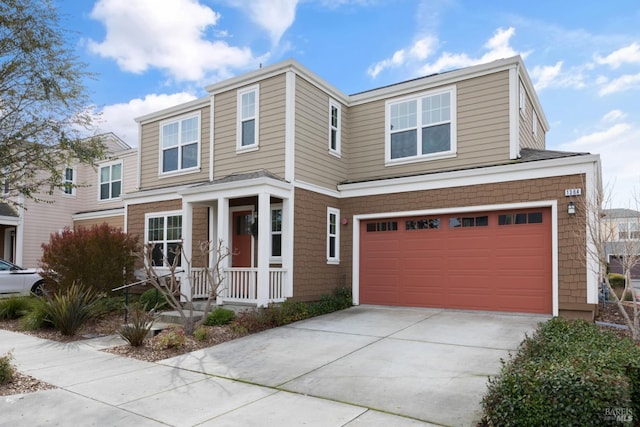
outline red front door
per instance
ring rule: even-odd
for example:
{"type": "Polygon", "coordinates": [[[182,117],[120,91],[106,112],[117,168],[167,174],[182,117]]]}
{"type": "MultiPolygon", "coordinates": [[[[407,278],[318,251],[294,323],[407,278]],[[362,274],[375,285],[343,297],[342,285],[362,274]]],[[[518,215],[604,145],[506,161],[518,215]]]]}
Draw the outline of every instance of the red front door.
{"type": "Polygon", "coordinates": [[[232,213],[232,220],[233,228],[232,243],[234,255],[232,257],[232,267],[252,267],[252,242],[251,227],[253,218],[252,211],[248,210],[249,211],[237,211],[232,213]]]}

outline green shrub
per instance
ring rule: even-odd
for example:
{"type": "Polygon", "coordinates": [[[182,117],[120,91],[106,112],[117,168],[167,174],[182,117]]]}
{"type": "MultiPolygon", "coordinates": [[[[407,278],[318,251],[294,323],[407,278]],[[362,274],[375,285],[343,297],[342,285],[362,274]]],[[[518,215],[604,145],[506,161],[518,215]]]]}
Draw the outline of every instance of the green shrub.
{"type": "Polygon", "coordinates": [[[518,350],[508,361],[502,361],[502,369],[497,377],[489,379],[487,393],[481,401],[488,425],[503,426],[560,426],[569,425],[594,426],[619,425],[610,414],[613,408],[628,409],[629,413],[640,414],[639,401],[632,399],[632,395],[638,392],[631,387],[637,379],[629,376],[629,366],[640,367],[640,349],[628,338],[621,339],[612,333],[600,331],[597,326],[586,322],[554,318],[543,324],[533,336],[525,338],[518,350]]]}
{"type": "Polygon", "coordinates": [[[95,309],[96,303],[100,297],[94,291],[73,283],[69,288],[59,293],[52,296],[47,296],[47,311],[48,319],[53,325],[57,329],[64,335],[71,336],[75,335],[80,328],[88,321],[98,316],[95,309]]]}
{"type": "Polygon", "coordinates": [[[30,309],[19,321],[20,328],[24,330],[36,330],[50,327],[48,328],[54,327],[49,316],[49,308],[47,298],[32,298],[30,302],[30,309]]]}
{"type": "Polygon", "coordinates": [[[185,345],[186,341],[185,331],[181,328],[175,327],[170,327],[159,334],[153,338],[154,346],[163,349],[169,349],[173,348],[178,349],[185,345]]]}
{"type": "Polygon", "coordinates": [[[337,288],[333,295],[329,296],[325,295],[321,297],[319,301],[309,302],[301,302],[292,300],[288,300],[278,305],[271,305],[265,309],[259,309],[251,311],[246,311],[238,314],[232,325],[233,330],[238,333],[252,333],[306,319],[307,318],[329,313],[352,306],[351,291],[346,288],[337,288]]]}
{"type": "Polygon", "coordinates": [[[207,329],[203,327],[199,327],[201,328],[196,329],[193,334],[194,338],[198,341],[204,341],[208,339],[209,335],[209,333],[207,329]]]}
{"type": "Polygon", "coordinates": [[[234,311],[220,307],[218,307],[208,314],[203,324],[210,326],[217,326],[229,324],[235,317],[234,311]]]}
{"type": "MultiPolygon", "coordinates": [[[[108,296],[103,297],[98,300],[95,307],[97,314],[100,316],[112,314],[124,314],[127,309],[126,297],[123,294],[119,295],[110,295],[113,293],[109,293],[108,296]]],[[[140,299],[136,296],[129,295],[129,303],[130,305],[135,303],[140,299]]]]}
{"type": "Polygon", "coordinates": [[[0,299],[0,319],[15,319],[20,317],[24,315],[28,310],[30,306],[30,297],[20,296],[12,296],[5,299],[0,299]]]}
{"type": "Polygon", "coordinates": [[[141,294],[140,299],[140,303],[145,305],[150,308],[154,308],[154,306],[156,310],[161,310],[168,309],[169,305],[163,293],[159,291],[154,288],[145,291],[141,294]]]}
{"type": "Polygon", "coordinates": [[[48,243],[42,244],[43,254],[40,264],[43,270],[41,274],[47,283],[56,283],[60,290],[68,289],[74,283],[83,284],[91,288],[95,291],[108,293],[113,289],[133,279],[134,264],[138,247],[138,239],[129,235],[118,229],[107,224],[101,224],[90,228],[80,227],[73,229],[66,228],[61,232],[52,234],[48,243]]]}
{"type": "Polygon", "coordinates": [[[15,374],[15,368],[13,364],[13,356],[11,352],[9,352],[0,358],[0,384],[10,383],[13,379],[15,374]]]}
{"type": "Polygon", "coordinates": [[[626,281],[624,275],[615,273],[609,273],[608,276],[609,282],[613,288],[623,288],[625,287],[625,283],[626,281]]]}
{"type": "Polygon", "coordinates": [[[146,310],[146,306],[135,302],[126,308],[128,315],[128,323],[120,327],[117,332],[119,336],[128,342],[131,346],[136,347],[141,346],[152,328],[155,318],[154,313],[146,310]]]}

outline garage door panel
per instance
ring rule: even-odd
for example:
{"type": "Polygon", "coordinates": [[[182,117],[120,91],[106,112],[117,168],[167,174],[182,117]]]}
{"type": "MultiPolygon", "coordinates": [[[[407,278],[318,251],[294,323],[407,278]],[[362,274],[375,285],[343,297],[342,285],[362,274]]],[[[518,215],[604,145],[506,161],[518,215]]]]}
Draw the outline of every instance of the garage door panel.
{"type": "MultiPolygon", "coordinates": [[[[360,299],[361,303],[488,310],[551,313],[551,239],[550,208],[535,210],[542,213],[543,223],[499,225],[499,212],[442,216],[430,218],[439,220],[440,227],[435,229],[416,229],[416,224],[426,224],[426,217],[415,217],[392,219],[397,222],[397,230],[366,233],[366,221],[361,222],[360,263],[360,299]],[[487,217],[473,227],[474,217],[487,217]],[[466,226],[450,227],[449,222],[462,225],[462,216],[466,226]]],[[[513,217],[526,218],[527,211],[507,212],[513,217]]]]}

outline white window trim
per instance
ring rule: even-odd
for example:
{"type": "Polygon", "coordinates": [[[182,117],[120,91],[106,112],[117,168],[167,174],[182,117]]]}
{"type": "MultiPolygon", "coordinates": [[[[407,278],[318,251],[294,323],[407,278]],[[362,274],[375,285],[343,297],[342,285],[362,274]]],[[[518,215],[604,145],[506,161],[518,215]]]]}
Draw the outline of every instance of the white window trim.
{"type": "Polygon", "coordinates": [[[64,170],[63,179],[63,184],[67,184],[66,175],[66,171],[67,169],[71,169],[73,174],[71,184],[73,186],[71,189],[71,193],[67,193],[64,188],[61,190],[62,196],[67,197],[75,197],[76,195],[77,175],[77,168],[75,167],[70,166],[66,166],[64,170]]]}
{"type": "MultiPolygon", "coordinates": [[[[282,254],[282,245],[284,217],[284,212],[282,204],[274,204],[269,208],[272,216],[274,210],[281,210],[282,214],[281,231],[275,233],[280,234],[281,238],[281,256],[272,256],[273,251],[272,244],[273,241],[272,236],[275,235],[271,227],[270,231],[269,250],[270,257],[269,259],[270,263],[282,263],[283,259],[282,254]]],[[[270,218],[270,228],[272,225],[272,218],[270,218]]]]}
{"type": "MultiPolygon", "coordinates": [[[[148,238],[149,234],[149,219],[154,218],[165,217],[165,232],[167,224],[166,218],[172,216],[183,216],[183,212],[180,210],[175,211],[169,211],[155,212],[145,213],[144,234],[145,252],[144,261],[145,265],[147,262],[146,249],[146,245],[150,243],[148,238]]],[[[169,266],[164,265],[162,266],[154,266],[154,270],[155,269],[160,272],[169,272],[169,266]]],[[[179,240],[171,240],[170,242],[184,242],[184,237],[179,240]]],[[[165,234],[165,238],[163,241],[165,245],[169,242],[165,234]]],[[[184,219],[183,217],[182,228],[184,232],[184,219]]],[[[165,254],[163,250],[164,256],[166,256],[166,252],[165,254]]]]}
{"type": "Polygon", "coordinates": [[[535,139],[536,136],[537,138],[538,132],[538,118],[535,110],[533,110],[532,115],[532,133],[535,139]]]}
{"type": "Polygon", "coordinates": [[[328,143],[329,153],[338,157],[342,156],[341,155],[341,128],[342,126],[341,105],[336,101],[330,98],[329,103],[329,134],[328,143]],[[337,111],[337,115],[338,119],[337,127],[334,128],[332,124],[332,111],[334,107],[337,111]],[[331,145],[331,140],[332,132],[335,128],[336,134],[336,146],[334,150],[331,145]]]}
{"type": "MultiPolygon", "coordinates": [[[[385,166],[390,166],[442,159],[457,157],[457,95],[456,86],[449,86],[431,90],[399,98],[387,100],[385,104],[385,166]],[[405,102],[413,100],[419,100],[425,97],[437,95],[446,92],[450,92],[450,130],[451,134],[450,145],[450,150],[436,153],[418,155],[410,157],[391,159],[391,134],[390,130],[391,124],[391,105],[405,102]]],[[[421,124],[418,120],[417,129],[421,129],[421,124]]],[[[421,114],[419,110],[417,114],[421,114]]]]}
{"type": "Polygon", "coordinates": [[[100,202],[105,202],[117,200],[121,200],[123,195],[124,190],[123,186],[124,182],[124,173],[123,162],[120,160],[111,162],[108,163],[100,164],[98,168],[98,183],[97,200],[100,202]],[[113,179],[111,179],[111,173],[113,165],[118,165],[116,164],[120,164],[121,168],[121,176],[120,181],[121,185],[120,194],[118,197],[111,197],[111,184],[113,183],[113,179]],[[101,184],[102,186],[101,177],[101,171],[103,167],[110,167],[110,178],[109,183],[110,185],[109,198],[103,199],[101,197],[101,184]]]}
{"type": "Polygon", "coordinates": [[[237,93],[236,140],[236,153],[259,150],[259,112],[260,108],[259,93],[259,85],[254,85],[238,90],[237,93]],[[249,145],[243,146],[242,141],[242,95],[255,91],[255,110],[253,118],[254,122],[254,143],[249,145]]]}
{"type": "MultiPolygon", "coordinates": [[[[159,147],[158,170],[160,178],[164,177],[177,175],[197,172],[200,170],[201,160],[201,148],[202,138],[201,134],[202,130],[201,125],[201,111],[196,111],[198,112],[185,114],[180,116],[161,121],[159,125],[159,147]],[[197,157],[196,166],[182,169],[181,166],[182,149],[183,145],[181,140],[178,145],[178,168],[175,170],[163,172],[163,154],[164,150],[163,143],[163,126],[177,122],[178,122],[181,130],[181,122],[194,117],[197,117],[198,125],[198,137],[196,142],[197,146],[197,157]]],[[[179,134],[181,137],[181,133],[179,129],[179,134]]]]}
{"type": "Polygon", "coordinates": [[[327,236],[326,239],[327,243],[326,246],[326,250],[327,264],[340,264],[340,210],[336,208],[328,207],[327,210],[326,232],[327,236]],[[330,221],[331,215],[335,215],[336,219],[336,227],[335,234],[330,234],[330,221]],[[330,254],[330,237],[335,237],[335,256],[331,257],[330,254]]]}
{"type": "Polygon", "coordinates": [[[519,85],[519,110],[522,115],[524,115],[526,111],[526,92],[523,84],[521,82],[519,85]]]}

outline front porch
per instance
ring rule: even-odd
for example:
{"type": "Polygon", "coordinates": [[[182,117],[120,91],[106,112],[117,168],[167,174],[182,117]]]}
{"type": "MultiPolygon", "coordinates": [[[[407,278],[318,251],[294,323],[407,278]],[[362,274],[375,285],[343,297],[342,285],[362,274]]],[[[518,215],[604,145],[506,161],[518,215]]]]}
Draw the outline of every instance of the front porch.
{"type": "MultiPolygon", "coordinates": [[[[286,299],[286,280],[287,270],[283,268],[269,268],[268,294],[263,295],[262,287],[258,287],[258,268],[253,268],[230,267],[223,270],[223,281],[218,290],[217,304],[243,304],[261,306],[266,296],[267,304],[282,302],[286,299]]],[[[192,299],[206,299],[210,294],[211,289],[210,276],[205,268],[191,268],[190,281],[193,292],[192,299]]]]}
{"type": "Polygon", "coordinates": [[[218,265],[221,281],[216,292],[218,305],[235,304],[262,306],[283,301],[293,295],[292,274],[293,188],[290,184],[265,171],[255,173],[235,175],[184,189],[179,193],[182,198],[182,265],[185,271],[181,281],[183,294],[191,295],[191,300],[206,298],[210,295],[212,274],[208,270],[218,265]],[[197,251],[202,242],[212,242],[215,248],[219,242],[224,251],[229,251],[230,255],[221,258],[215,249],[204,256],[197,251]],[[206,225],[199,214],[194,217],[194,209],[203,212],[206,207],[206,225]]]}

